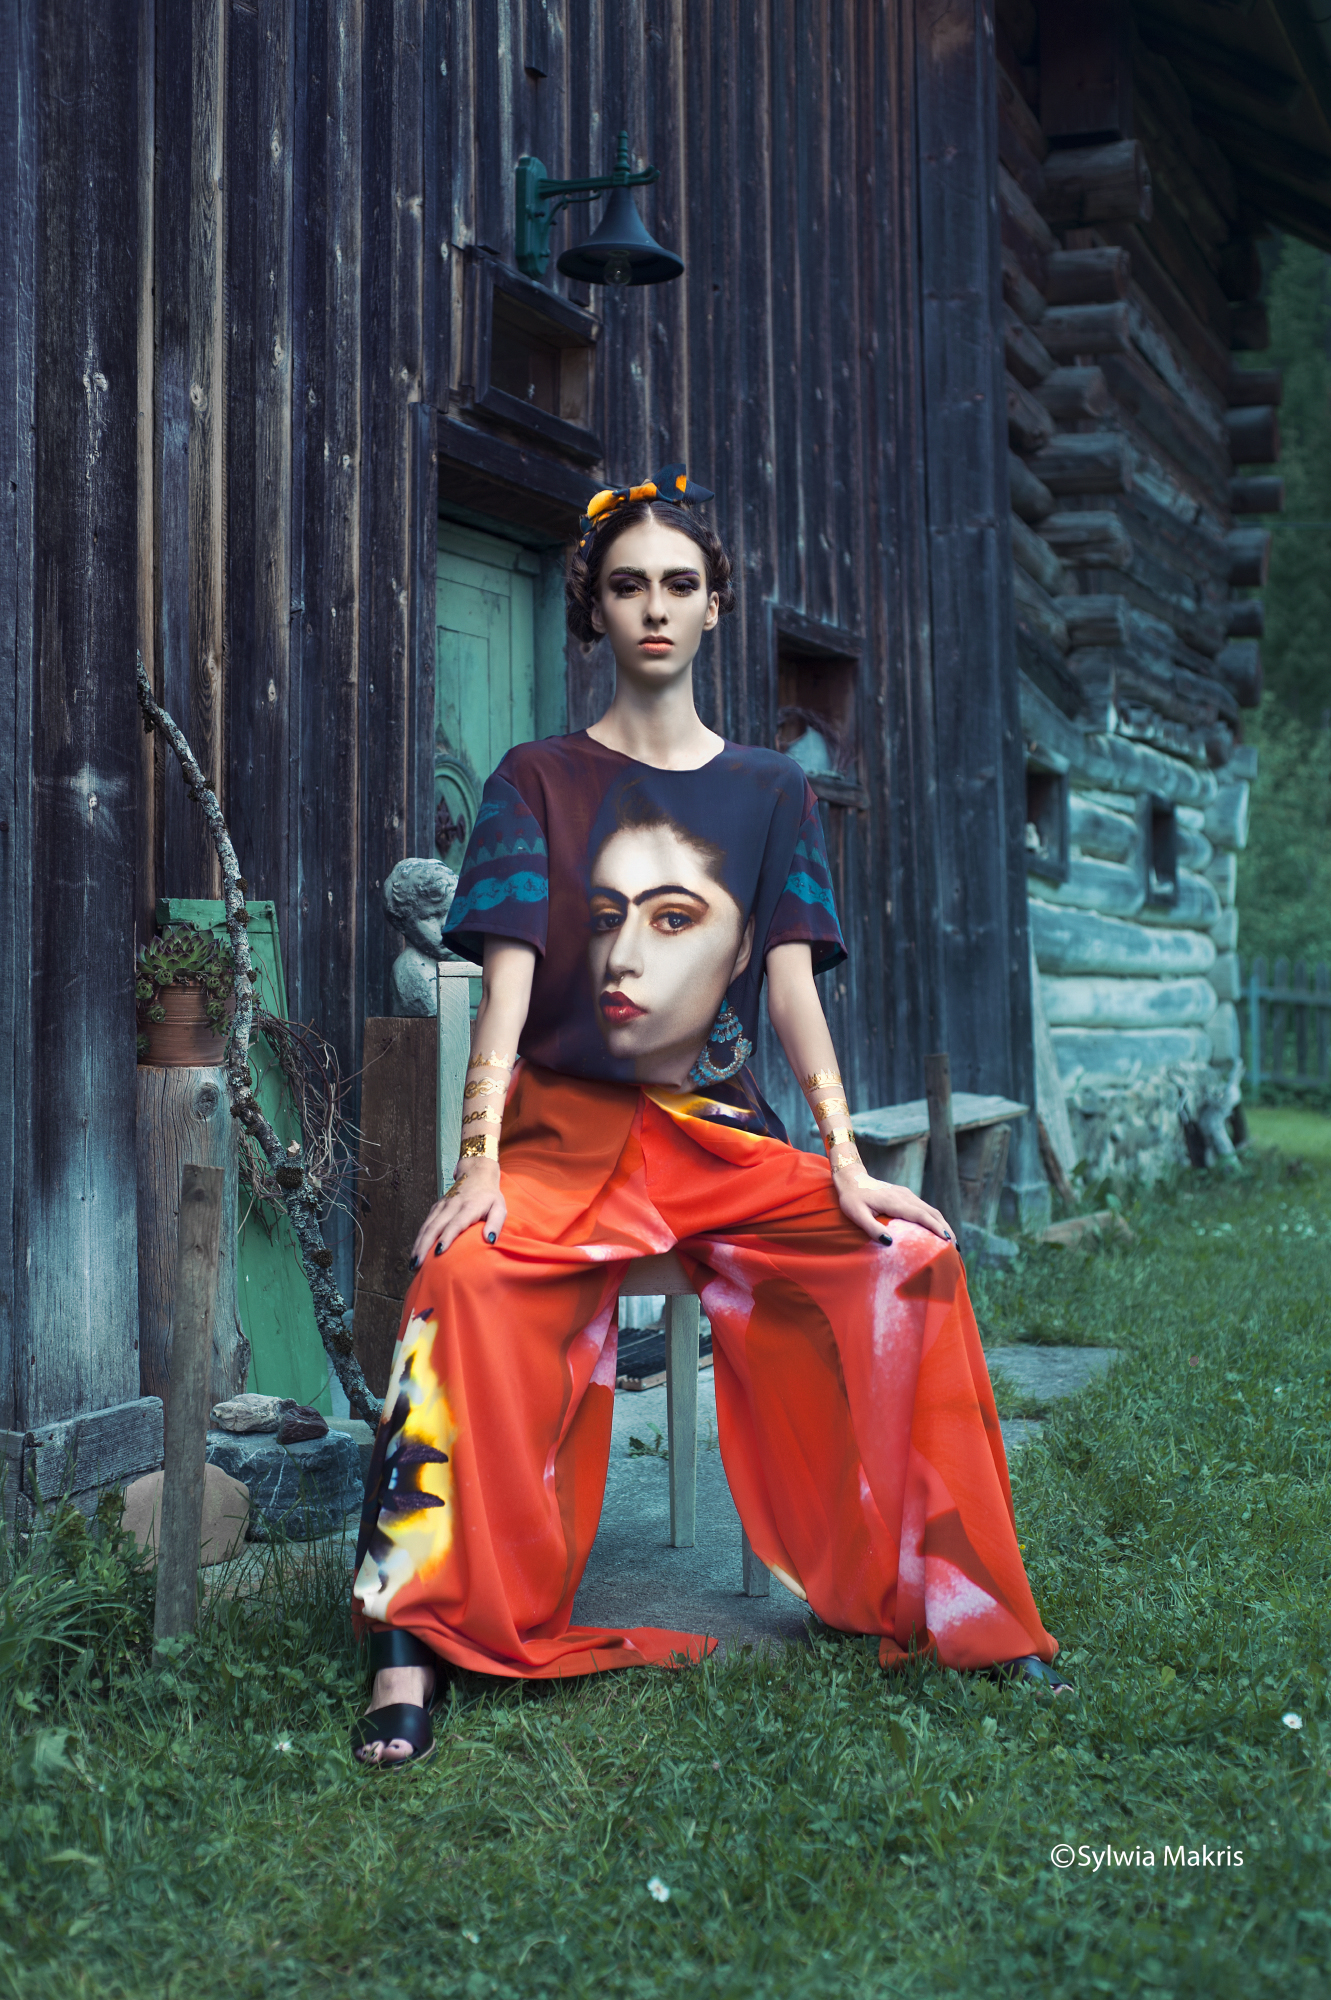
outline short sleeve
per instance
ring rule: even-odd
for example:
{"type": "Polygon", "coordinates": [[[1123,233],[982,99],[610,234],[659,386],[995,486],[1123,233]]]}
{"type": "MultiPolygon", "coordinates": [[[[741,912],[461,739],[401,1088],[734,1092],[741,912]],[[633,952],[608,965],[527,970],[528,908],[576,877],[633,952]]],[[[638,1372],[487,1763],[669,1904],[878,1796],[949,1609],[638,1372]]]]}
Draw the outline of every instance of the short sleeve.
{"type": "Polygon", "coordinates": [[[486,782],[443,935],[448,947],[466,958],[481,963],[486,935],[500,936],[531,944],[542,956],[546,949],[548,909],[548,849],[539,821],[512,781],[502,774],[502,767],[486,782]]]}
{"type": "Polygon", "coordinates": [[[847,956],[836,910],[826,848],[815,795],[806,783],[803,815],[785,883],[774,911],[765,946],[766,952],[783,943],[806,942],[811,945],[815,972],[821,972],[841,963],[847,956]]]}

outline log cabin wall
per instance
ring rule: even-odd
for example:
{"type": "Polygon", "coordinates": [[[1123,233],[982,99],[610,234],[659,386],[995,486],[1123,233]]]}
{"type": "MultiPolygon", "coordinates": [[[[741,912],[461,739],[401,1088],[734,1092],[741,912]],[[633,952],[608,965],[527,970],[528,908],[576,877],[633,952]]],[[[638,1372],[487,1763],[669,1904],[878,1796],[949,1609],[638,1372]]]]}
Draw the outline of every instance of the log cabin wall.
{"type": "MultiPolygon", "coordinates": [[[[398,858],[432,852],[436,830],[436,546],[440,531],[508,540],[548,614],[581,503],[595,486],[681,456],[717,493],[714,516],[735,554],[741,603],[699,670],[703,714],[737,740],[798,745],[808,714],[827,730],[814,764],[852,957],[827,997],[855,1104],[920,1095],[924,1052],[949,1047],[956,1086],[1030,1098],[1029,980],[1020,848],[1023,794],[1003,482],[993,28],[985,6],[771,0],[755,13],[717,0],[489,0],[448,8],[423,0],[217,0],[25,9],[8,0],[0,40],[5,549],[0,614],[13,698],[0,704],[0,1045],[0,1426],[24,1426],[133,1399],[137,1389],[132,938],[148,936],[159,896],[210,896],[217,878],[198,814],[134,708],[134,648],[219,788],[253,897],[276,902],[292,1014],[319,1024],[354,1073],[367,1015],[390,1011],[396,938],[382,913],[382,883],[398,858]],[[620,126],[662,179],[639,200],[646,223],[687,261],[680,283],[618,295],[547,277],[545,310],[595,355],[583,403],[555,437],[480,389],[481,301],[514,273],[514,163],[527,150],[562,177],[606,170],[620,126]]],[[[582,723],[605,690],[604,661],[561,652],[553,675],[545,626],[536,729],[582,723]]],[[[767,1045],[766,1079],[798,1136],[801,1104],[767,1045]]],[[[329,1228],[344,1293],[353,1285],[351,1226],[329,1228]]],[[[555,254],[591,224],[560,222],[555,254]]]]}
{"type": "Polygon", "coordinates": [[[998,0],[998,145],[1017,641],[1028,760],[1027,861],[1031,927],[1043,1002],[1080,1145],[1093,1170],[1134,1165],[1151,1172],[1184,1153],[1179,1119],[1211,1129],[1235,1100],[1238,1073],[1236,851],[1244,843],[1253,754],[1242,742],[1242,716],[1260,697],[1260,599],[1269,535],[1246,517],[1278,510],[1279,375],[1244,364],[1266,339],[1255,234],[1265,226],[1245,180],[1182,83],[1201,45],[1194,30],[1155,10],[998,0]]]}

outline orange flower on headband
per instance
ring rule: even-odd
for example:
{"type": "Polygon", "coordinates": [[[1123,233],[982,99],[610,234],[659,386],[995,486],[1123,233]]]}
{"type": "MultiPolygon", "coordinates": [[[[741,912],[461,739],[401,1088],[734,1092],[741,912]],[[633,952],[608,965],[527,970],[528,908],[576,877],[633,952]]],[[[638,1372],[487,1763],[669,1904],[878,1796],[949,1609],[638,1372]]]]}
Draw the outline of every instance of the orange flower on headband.
{"type": "Polygon", "coordinates": [[[682,505],[690,505],[712,500],[714,493],[689,480],[685,467],[681,463],[665,467],[653,480],[639,485],[604,489],[593,496],[581,521],[580,550],[585,550],[597,526],[607,515],[623,505],[641,501],[660,500],[682,505]]]}

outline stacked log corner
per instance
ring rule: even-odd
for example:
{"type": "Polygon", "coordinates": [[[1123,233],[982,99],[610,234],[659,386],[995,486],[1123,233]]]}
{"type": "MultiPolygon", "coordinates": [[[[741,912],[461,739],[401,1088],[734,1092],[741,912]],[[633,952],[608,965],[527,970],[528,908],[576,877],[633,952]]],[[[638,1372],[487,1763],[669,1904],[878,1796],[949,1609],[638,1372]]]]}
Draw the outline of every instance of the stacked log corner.
{"type": "MultiPolygon", "coordinates": [[[[1060,73],[1040,46],[1039,17],[1019,0],[999,0],[997,36],[1000,216],[1015,613],[1028,761],[1067,782],[1064,872],[1033,865],[1028,884],[1031,931],[1045,1013],[1078,1142],[1093,1167],[1154,1169],[1182,1156],[1178,1090],[1221,1103],[1238,1075],[1236,853],[1244,845],[1254,754],[1243,745],[1243,715],[1260,701],[1262,605],[1271,534],[1258,518],[1280,512],[1280,373],[1236,358],[1263,338],[1260,312],[1249,311],[1261,274],[1226,158],[1193,126],[1187,94],[1168,62],[1134,40],[1122,79],[1120,137],[1080,140],[1108,110],[1079,110],[1078,91],[1113,95],[1086,60],[1060,73]],[[1163,828],[1171,853],[1171,880],[1154,873],[1163,828]]],[[[1043,834],[1031,825],[1027,849],[1038,855],[1043,834]]]]}

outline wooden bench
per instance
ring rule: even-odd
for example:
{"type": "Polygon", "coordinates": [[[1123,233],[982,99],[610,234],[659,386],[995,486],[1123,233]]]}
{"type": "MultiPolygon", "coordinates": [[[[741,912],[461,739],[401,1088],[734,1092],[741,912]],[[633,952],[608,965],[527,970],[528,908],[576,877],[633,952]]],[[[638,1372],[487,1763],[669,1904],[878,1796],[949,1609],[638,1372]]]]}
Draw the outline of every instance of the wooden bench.
{"type": "MultiPolygon", "coordinates": [[[[620,1297],[665,1297],[667,1439],[671,1547],[694,1547],[696,1540],[697,1436],[700,1319],[699,1301],[677,1255],[672,1251],[632,1260],[620,1284],[620,1297]]],[[[463,963],[441,962],[438,967],[436,1134],[436,1173],[440,1193],[452,1180],[462,1115],[464,1085],[471,1045],[470,981],[475,969],[463,963]]],[[[769,1593],[769,1572],[753,1553],[746,1534],[742,1537],[742,1575],[745,1595],[764,1596],[769,1593]]]]}
{"type": "MultiPolygon", "coordinates": [[[[960,1192],[960,1214],[955,1220],[991,1229],[996,1219],[1006,1165],[1011,1122],[1027,1114],[1028,1106],[997,1096],[955,1091],[950,1098],[960,1192]]],[[[852,1122],[865,1166],[875,1177],[921,1193],[930,1136],[929,1100],[921,1099],[853,1114],[852,1122]]]]}

